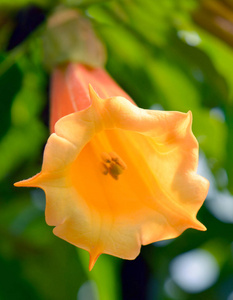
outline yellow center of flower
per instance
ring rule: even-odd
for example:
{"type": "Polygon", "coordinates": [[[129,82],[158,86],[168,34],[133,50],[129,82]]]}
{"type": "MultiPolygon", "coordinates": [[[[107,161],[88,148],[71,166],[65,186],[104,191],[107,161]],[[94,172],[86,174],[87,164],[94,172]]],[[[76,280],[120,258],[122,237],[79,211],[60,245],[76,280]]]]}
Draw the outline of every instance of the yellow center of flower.
{"type": "Polygon", "coordinates": [[[127,167],[127,165],[125,163],[117,153],[113,152],[108,152],[110,153],[104,152],[102,152],[101,155],[101,170],[102,174],[106,175],[109,174],[116,180],[118,180],[119,175],[123,173],[123,172],[127,167]]]}

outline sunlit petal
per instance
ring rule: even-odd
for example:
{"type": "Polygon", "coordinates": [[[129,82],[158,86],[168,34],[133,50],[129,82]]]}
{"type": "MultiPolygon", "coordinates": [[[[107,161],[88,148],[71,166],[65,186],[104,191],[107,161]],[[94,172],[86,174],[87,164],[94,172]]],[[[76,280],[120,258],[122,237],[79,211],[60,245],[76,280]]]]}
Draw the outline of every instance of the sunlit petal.
{"type": "Polygon", "coordinates": [[[196,219],[196,215],[207,194],[209,184],[207,180],[196,174],[198,159],[198,144],[191,130],[192,117],[191,112],[187,113],[154,111],[141,109],[124,97],[113,97],[101,98],[90,85],[85,109],[69,114],[58,120],[55,125],[55,132],[49,138],[45,149],[42,169],[41,173],[26,181],[19,182],[16,186],[33,186],[40,187],[46,192],[46,222],[50,225],[55,226],[54,233],[58,236],[77,246],[86,250],[90,253],[90,270],[100,254],[105,253],[127,259],[133,259],[139,254],[141,246],[157,241],[176,237],[188,228],[194,228],[200,230],[205,230],[205,226],[196,219]]]}

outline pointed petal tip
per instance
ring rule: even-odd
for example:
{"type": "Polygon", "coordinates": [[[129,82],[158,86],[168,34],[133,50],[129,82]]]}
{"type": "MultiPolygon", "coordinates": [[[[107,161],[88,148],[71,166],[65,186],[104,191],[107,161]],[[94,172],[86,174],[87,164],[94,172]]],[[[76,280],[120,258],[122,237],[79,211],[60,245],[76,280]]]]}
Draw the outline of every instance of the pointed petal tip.
{"type": "Polygon", "coordinates": [[[22,181],[20,181],[13,184],[15,187],[23,187],[24,185],[24,180],[22,181]]]}
{"type": "Polygon", "coordinates": [[[89,91],[90,99],[91,97],[92,102],[101,98],[99,96],[90,83],[89,83],[88,87],[89,91]]]}
{"type": "Polygon", "coordinates": [[[93,268],[97,260],[101,253],[97,252],[93,252],[95,253],[90,253],[89,266],[89,270],[90,272],[93,268]]]}
{"type": "Polygon", "coordinates": [[[14,183],[14,186],[17,187],[36,187],[40,186],[38,184],[38,180],[37,180],[40,174],[38,174],[28,179],[24,180],[14,183]]]}
{"type": "Polygon", "coordinates": [[[205,227],[202,223],[201,224],[200,222],[199,230],[203,231],[207,231],[206,225],[205,227]]]}
{"type": "Polygon", "coordinates": [[[193,117],[192,112],[190,109],[186,114],[187,116],[187,120],[188,120],[191,125],[192,123],[193,117]]]}
{"type": "Polygon", "coordinates": [[[192,228],[196,229],[197,230],[204,231],[208,230],[207,229],[201,222],[196,219],[194,223],[192,228]]]}
{"type": "Polygon", "coordinates": [[[16,187],[32,187],[33,185],[30,179],[26,179],[28,180],[24,180],[14,183],[15,188],[16,187]]]}

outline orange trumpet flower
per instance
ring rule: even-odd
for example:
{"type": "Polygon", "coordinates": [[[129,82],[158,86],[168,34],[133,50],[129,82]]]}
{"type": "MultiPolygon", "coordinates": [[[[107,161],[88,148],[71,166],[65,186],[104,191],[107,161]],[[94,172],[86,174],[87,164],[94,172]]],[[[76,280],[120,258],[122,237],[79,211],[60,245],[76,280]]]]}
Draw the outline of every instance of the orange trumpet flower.
{"type": "Polygon", "coordinates": [[[202,230],[207,229],[195,217],[207,194],[209,184],[207,180],[196,174],[198,162],[198,144],[191,130],[192,117],[191,113],[167,112],[139,109],[130,98],[110,77],[104,70],[90,68],[80,64],[70,64],[65,67],[56,69],[53,74],[51,92],[51,134],[45,148],[42,169],[40,173],[33,177],[14,184],[18,186],[40,187],[46,192],[46,222],[54,228],[54,234],[78,247],[85,249],[90,253],[90,271],[100,254],[104,253],[127,259],[133,259],[139,254],[141,246],[161,240],[177,237],[187,228],[202,230]]]}

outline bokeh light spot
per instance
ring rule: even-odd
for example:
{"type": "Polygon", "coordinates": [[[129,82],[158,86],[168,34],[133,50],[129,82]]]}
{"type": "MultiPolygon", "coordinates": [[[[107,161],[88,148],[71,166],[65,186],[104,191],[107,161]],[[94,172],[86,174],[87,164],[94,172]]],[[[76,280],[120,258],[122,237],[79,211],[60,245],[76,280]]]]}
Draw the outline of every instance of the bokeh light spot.
{"type": "Polygon", "coordinates": [[[88,280],[90,281],[86,281],[80,288],[78,292],[77,299],[78,300],[99,300],[97,285],[96,284],[93,280],[88,280]]]}
{"type": "Polygon", "coordinates": [[[200,44],[201,40],[201,39],[197,32],[193,31],[180,30],[177,34],[180,39],[185,41],[189,46],[196,46],[200,44]]]}
{"type": "Polygon", "coordinates": [[[227,300],[233,300],[233,290],[229,296],[228,296],[227,300]]]}
{"type": "Polygon", "coordinates": [[[198,293],[203,291],[207,289],[213,285],[216,281],[218,277],[219,273],[219,267],[217,263],[215,258],[207,251],[200,249],[196,249],[185,253],[178,256],[171,262],[170,266],[170,270],[171,276],[175,283],[185,291],[189,293],[198,293]]]}

